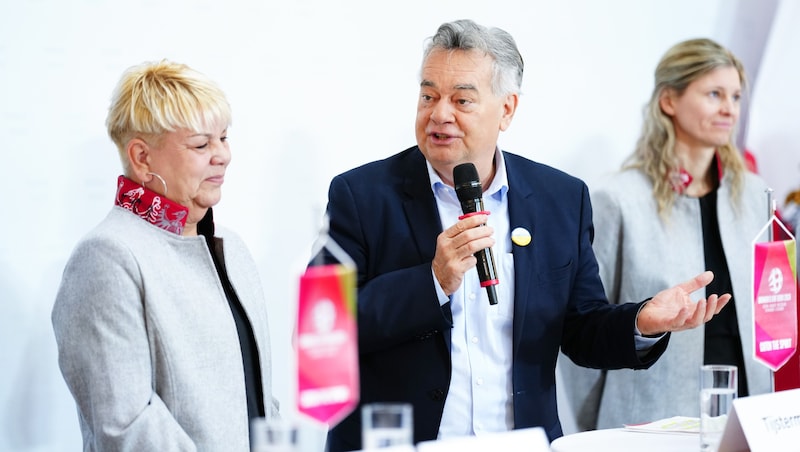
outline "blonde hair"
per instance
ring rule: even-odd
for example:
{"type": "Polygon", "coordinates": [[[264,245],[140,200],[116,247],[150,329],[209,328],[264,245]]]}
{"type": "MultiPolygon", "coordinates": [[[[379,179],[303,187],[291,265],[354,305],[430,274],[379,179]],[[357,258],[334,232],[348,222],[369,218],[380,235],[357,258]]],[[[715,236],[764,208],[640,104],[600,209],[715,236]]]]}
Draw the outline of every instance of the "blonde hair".
{"type": "MultiPolygon", "coordinates": [[[[627,159],[622,168],[632,168],[641,170],[653,183],[653,195],[656,201],[659,215],[666,220],[677,197],[670,181],[672,175],[679,170],[679,163],[675,151],[675,132],[672,120],[660,108],[660,96],[667,90],[672,90],[681,96],[690,83],[720,67],[734,67],[737,71],[744,91],[746,87],[746,77],[743,64],[733,53],[710,39],[701,38],[683,41],[670,48],[661,59],[655,71],[655,86],[648,104],[644,107],[644,123],[635,150],[627,159]]],[[[726,175],[731,175],[731,188],[733,199],[738,202],[741,192],[746,166],[739,150],[734,142],[735,130],[727,143],[717,148],[721,163],[726,175]]]]}
{"type": "Polygon", "coordinates": [[[220,88],[204,75],[183,64],[176,63],[166,60],[155,62],[146,62],[128,69],[123,74],[114,91],[106,122],[108,133],[118,149],[126,175],[130,169],[125,149],[128,142],[135,137],[157,137],[164,133],[184,129],[199,132],[216,123],[222,122],[229,125],[231,121],[231,109],[226,97],[220,88]]]}

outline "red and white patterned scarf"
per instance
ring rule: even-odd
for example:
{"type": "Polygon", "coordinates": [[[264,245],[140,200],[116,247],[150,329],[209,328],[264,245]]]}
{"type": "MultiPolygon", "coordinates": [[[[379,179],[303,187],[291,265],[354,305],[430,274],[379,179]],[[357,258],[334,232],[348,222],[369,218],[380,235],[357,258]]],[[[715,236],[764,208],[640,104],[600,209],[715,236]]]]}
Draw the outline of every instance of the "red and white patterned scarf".
{"type": "Polygon", "coordinates": [[[176,234],[182,234],[188,214],[188,208],[150,190],[124,176],[119,176],[115,205],[130,211],[146,221],[158,227],[176,234]]]}

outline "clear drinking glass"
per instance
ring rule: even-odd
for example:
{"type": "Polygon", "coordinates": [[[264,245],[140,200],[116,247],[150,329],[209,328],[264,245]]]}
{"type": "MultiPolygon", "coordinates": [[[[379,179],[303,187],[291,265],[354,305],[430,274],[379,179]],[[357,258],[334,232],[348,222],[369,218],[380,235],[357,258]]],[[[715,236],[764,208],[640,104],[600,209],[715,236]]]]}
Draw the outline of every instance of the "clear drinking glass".
{"type": "Polygon", "coordinates": [[[296,423],[290,420],[279,418],[273,418],[267,419],[262,417],[253,419],[250,424],[251,446],[251,452],[295,452],[299,451],[298,438],[298,428],[296,423]]]}
{"type": "Polygon", "coordinates": [[[701,452],[716,452],[733,402],[737,395],[737,367],[730,365],[702,365],[700,372],[700,438],[701,452]]]}
{"type": "Polygon", "coordinates": [[[362,406],[362,448],[365,450],[391,447],[396,446],[413,446],[413,420],[412,405],[404,403],[375,403],[362,406]]]}

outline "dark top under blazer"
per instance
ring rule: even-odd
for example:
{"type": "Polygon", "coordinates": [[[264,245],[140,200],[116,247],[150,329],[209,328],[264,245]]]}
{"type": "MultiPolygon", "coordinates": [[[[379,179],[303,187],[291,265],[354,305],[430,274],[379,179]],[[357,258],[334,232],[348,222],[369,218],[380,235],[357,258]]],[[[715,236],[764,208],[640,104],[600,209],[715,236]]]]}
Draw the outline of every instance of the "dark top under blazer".
{"type": "MultiPolygon", "coordinates": [[[[383,160],[373,162],[336,176],[330,184],[328,209],[331,237],[355,260],[358,270],[358,335],[360,374],[360,404],[399,400],[413,404],[415,442],[436,439],[451,376],[450,343],[452,320],[449,304],[439,306],[431,270],[438,234],[443,231],[423,156],[416,146],[383,160]]],[[[509,153],[504,153],[508,178],[508,207],[510,228],[523,227],[531,233],[532,241],[527,247],[513,246],[515,286],[513,325],[513,399],[515,428],[542,426],[551,440],[563,435],[556,408],[555,368],[559,347],[577,364],[600,368],[648,368],[664,351],[669,338],[662,339],[643,359],[636,355],[633,328],[640,302],[612,306],[607,302],[592,249],[593,232],[592,213],[587,186],[580,180],[558,170],[509,153]]],[[[328,433],[328,451],[361,449],[360,407],[328,433]]]]}

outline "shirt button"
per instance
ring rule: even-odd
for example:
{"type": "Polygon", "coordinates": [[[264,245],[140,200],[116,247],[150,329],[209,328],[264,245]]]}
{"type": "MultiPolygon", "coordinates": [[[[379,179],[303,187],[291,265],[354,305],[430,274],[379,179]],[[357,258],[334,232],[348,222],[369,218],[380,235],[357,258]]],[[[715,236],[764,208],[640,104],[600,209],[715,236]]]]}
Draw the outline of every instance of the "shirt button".
{"type": "Polygon", "coordinates": [[[469,294],[469,299],[471,300],[475,300],[476,298],[476,296],[474,292],[473,292],[469,294]]]}
{"type": "Polygon", "coordinates": [[[472,337],[471,341],[472,343],[477,344],[479,341],[478,337],[472,337]]]}
{"type": "Polygon", "coordinates": [[[482,385],[483,383],[483,379],[479,377],[476,380],[476,384],[478,385],[482,385]]]}

